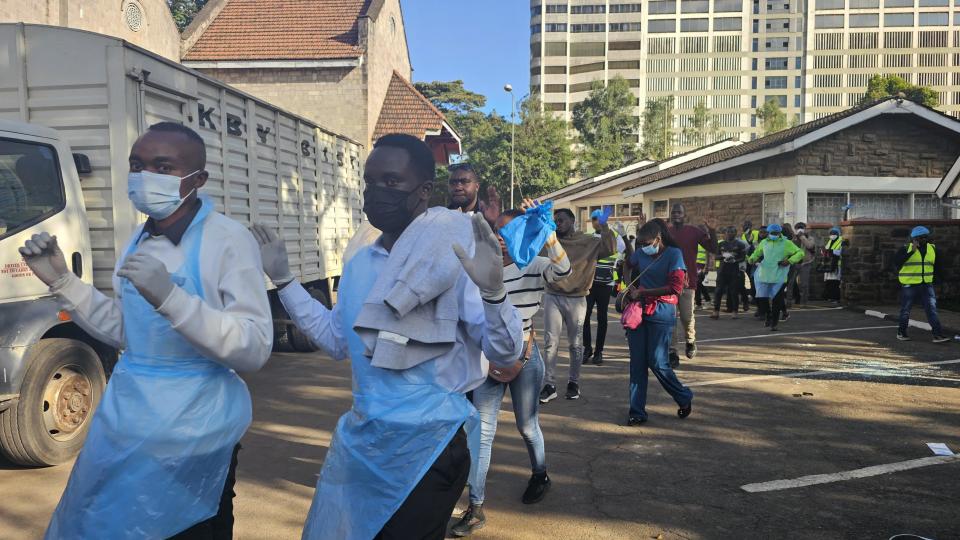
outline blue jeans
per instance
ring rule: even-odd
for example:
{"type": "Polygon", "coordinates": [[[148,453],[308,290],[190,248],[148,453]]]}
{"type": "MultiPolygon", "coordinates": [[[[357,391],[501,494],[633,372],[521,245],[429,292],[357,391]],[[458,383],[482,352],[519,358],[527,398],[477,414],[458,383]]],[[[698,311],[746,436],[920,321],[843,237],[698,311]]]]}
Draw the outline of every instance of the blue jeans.
{"type": "Polygon", "coordinates": [[[899,319],[899,333],[905,335],[908,327],[910,312],[914,303],[920,302],[924,308],[929,324],[931,325],[933,334],[938,336],[942,334],[942,327],[937,313],[935,292],[932,284],[918,284],[920,285],[902,286],[900,295],[901,301],[901,305],[899,319]]]}
{"type": "Polygon", "coordinates": [[[691,404],[693,397],[692,391],[681,383],[669,364],[669,353],[674,324],[655,323],[645,320],[636,330],[627,330],[627,339],[630,351],[630,407],[629,416],[644,419],[648,416],[645,410],[649,369],[681,408],[691,404]]]}
{"type": "Polygon", "coordinates": [[[468,439],[471,457],[471,467],[468,479],[470,504],[478,505],[484,502],[486,477],[490,466],[492,447],[497,427],[498,413],[507,387],[509,386],[518,429],[527,448],[534,474],[546,472],[544,440],[539,423],[539,394],[544,378],[544,362],[538,347],[534,344],[530,359],[514,380],[509,383],[501,383],[489,377],[482,385],[473,391],[473,402],[479,413],[479,429],[472,429],[468,439]]]}

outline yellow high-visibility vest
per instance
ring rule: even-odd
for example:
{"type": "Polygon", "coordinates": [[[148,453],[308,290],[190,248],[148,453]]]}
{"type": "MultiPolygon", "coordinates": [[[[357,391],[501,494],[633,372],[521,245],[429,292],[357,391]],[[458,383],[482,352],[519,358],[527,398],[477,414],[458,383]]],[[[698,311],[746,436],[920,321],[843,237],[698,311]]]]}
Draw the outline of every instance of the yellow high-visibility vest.
{"type": "Polygon", "coordinates": [[[934,266],[936,258],[935,245],[928,242],[925,256],[919,250],[914,248],[913,244],[907,244],[908,257],[899,271],[899,279],[900,283],[906,285],[929,284],[933,282],[934,274],[934,266]]]}
{"type": "Polygon", "coordinates": [[[701,264],[706,265],[707,261],[707,252],[702,246],[698,245],[698,249],[697,256],[696,260],[697,264],[701,264]]]}
{"type": "Polygon", "coordinates": [[[749,244],[756,245],[759,241],[759,230],[751,230],[749,240],[747,233],[743,233],[740,238],[740,239],[749,244]]]}

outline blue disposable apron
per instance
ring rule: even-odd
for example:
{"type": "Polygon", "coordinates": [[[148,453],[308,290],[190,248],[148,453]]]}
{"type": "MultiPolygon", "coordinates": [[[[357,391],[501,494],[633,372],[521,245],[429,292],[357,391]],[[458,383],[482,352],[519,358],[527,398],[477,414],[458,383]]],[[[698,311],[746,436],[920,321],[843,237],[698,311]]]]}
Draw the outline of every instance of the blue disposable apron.
{"type": "Polygon", "coordinates": [[[322,468],[316,491],[303,533],[303,538],[313,540],[369,540],[379,532],[404,501],[467,419],[477,412],[462,393],[451,391],[436,384],[436,361],[428,361],[406,370],[390,370],[371,366],[362,342],[353,329],[353,324],[386,259],[368,247],[359,252],[345,267],[340,285],[338,311],[341,327],[345,330],[351,357],[353,401],[352,409],[340,418],[322,468]]]}
{"type": "MultiPolygon", "coordinates": [[[[234,371],[203,357],[152,307],[126,279],[122,279],[121,296],[125,347],[91,423],[87,439],[73,469],[66,489],[46,531],[46,539],[83,539],[168,538],[216,514],[234,448],[251,422],[251,400],[245,384],[234,371]]],[[[203,223],[213,208],[206,200],[179,244],[187,257],[184,263],[170,278],[187,293],[204,298],[199,268],[203,223]]],[[[136,251],[143,232],[139,228],[123,258],[136,251]]]]}

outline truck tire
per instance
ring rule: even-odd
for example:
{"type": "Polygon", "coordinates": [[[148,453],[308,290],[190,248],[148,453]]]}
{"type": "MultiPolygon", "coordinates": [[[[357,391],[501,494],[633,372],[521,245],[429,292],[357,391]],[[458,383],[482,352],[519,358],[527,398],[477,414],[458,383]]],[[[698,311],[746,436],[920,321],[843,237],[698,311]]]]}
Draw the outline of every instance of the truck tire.
{"type": "Polygon", "coordinates": [[[27,466],[43,466],[60,464],[74,457],[82,446],[95,410],[104,392],[106,381],[103,365],[94,349],[81,341],[63,338],[50,338],[42,340],[31,347],[25,359],[28,363],[18,400],[9,408],[0,414],[0,452],[14,463],[27,466]]]}
{"type": "MultiPolygon", "coordinates": [[[[289,325],[287,331],[289,342],[295,352],[316,352],[318,349],[309,338],[305,335],[294,325],[289,325]]],[[[308,291],[311,296],[329,309],[331,307],[330,302],[326,294],[319,288],[310,288],[308,291]]]]}

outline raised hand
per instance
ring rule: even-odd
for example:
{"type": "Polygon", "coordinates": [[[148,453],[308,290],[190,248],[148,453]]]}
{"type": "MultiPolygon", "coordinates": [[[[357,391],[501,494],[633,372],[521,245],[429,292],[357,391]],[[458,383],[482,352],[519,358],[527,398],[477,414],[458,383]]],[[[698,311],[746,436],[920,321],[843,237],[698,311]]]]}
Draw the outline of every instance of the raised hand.
{"type": "Polygon", "coordinates": [[[63,253],[58,245],[56,237],[44,232],[32,236],[23,246],[19,248],[19,252],[28,266],[41,281],[49,286],[69,272],[63,253]]]}
{"type": "Polygon", "coordinates": [[[487,202],[482,205],[482,214],[489,224],[494,224],[501,214],[501,199],[495,187],[491,185],[487,190],[487,202]]]}
{"type": "Polygon", "coordinates": [[[475,247],[474,257],[468,257],[464,248],[460,244],[454,243],[453,249],[468,276],[479,287],[483,299],[491,301],[499,301],[506,297],[506,291],[503,281],[503,261],[501,248],[497,238],[483,216],[474,213],[471,219],[473,228],[475,247]]]}
{"type": "Polygon", "coordinates": [[[128,257],[116,275],[128,279],[146,300],[156,308],[160,307],[173,290],[174,285],[166,268],[161,261],[147,254],[141,253],[135,253],[128,257]]]}
{"type": "Polygon", "coordinates": [[[641,213],[637,218],[637,225],[638,223],[637,230],[639,231],[640,228],[648,222],[647,218],[645,214],[641,213]]]}
{"type": "Polygon", "coordinates": [[[295,279],[289,268],[288,256],[285,244],[274,231],[261,224],[254,224],[249,228],[260,247],[263,270],[276,286],[281,286],[295,279]]]}
{"type": "Polygon", "coordinates": [[[711,215],[706,218],[703,223],[710,231],[716,230],[718,223],[717,217],[711,215]]]}

